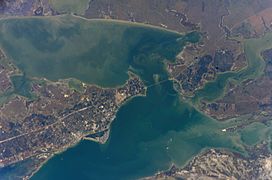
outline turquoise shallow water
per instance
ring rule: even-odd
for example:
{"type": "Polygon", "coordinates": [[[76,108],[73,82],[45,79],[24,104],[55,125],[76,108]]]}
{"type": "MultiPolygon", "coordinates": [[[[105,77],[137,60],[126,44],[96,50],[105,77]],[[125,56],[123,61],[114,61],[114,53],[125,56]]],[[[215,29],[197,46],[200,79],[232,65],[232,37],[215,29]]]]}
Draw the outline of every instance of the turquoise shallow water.
{"type": "Polygon", "coordinates": [[[223,73],[218,75],[215,80],[207,83],[204,87],[204,88],[198,90],[193,98],[193,101],[197,103],[199,100],[204,99],[210,101],[212,101],[219,97],[223,95],[224,91],[224,88],[229,81],[231,80],[237,83],[239,83],[247,79],[254,79],[260,77],[263,73],[263,69],[264,71],[265,64],[262,57],[261,56],[262,51],[263,51],[272,47],[272,33],[267,33],[266,35],[260,38],[252,39],[248,39],[244,41],[244,51],[246,56],[247,62],[247,67],[244,68],[237,72],[229,72],[223,73]]]}
{"type": "MultiPolygon", "coordinates": [[[[23,80],[33,76],[38,77],[45,77],[51,80],[62,78],[74,77],[84,82],[97,84],[103,86],[114,86],[122,84],[128,78],[127,71],[129,70],[139,75],[148,87],[147,97],[137,97],[126,103],[119,111],[115,120],[112,125],[110,138],[106,144],[102,145],[86,140],[49,160],[32,178],[33,180],[62,179],[99,179],[133,179],[153,174],[158,171],[167,169],[173,163],[181,166],[202,150],[210,147],[227,148],[234,151],[244,153],[239,134],[222,132],[224,128],[231,126],[233,122],[219,123],[205,116],[189,105],[181,101],[179,96],[173,88],[173,83],[169,81],[165,67],[164,60],[174,61],[176,56],[188,42],[196,42],[200,39],[198,33],[192,33],[184,35],[139,25],[125,23],[104,21],[89,21],[69,16],[55,18],[33,18],[2,20],[0,34],[5,35],[0,37],[0,44],[8,55],[13,61],[25,74],[24,78],[17,78],[18,85],[27,85],[18,87],[20,93],[28,95],[27,91],[28,84],[22,83],[23,80]],[[31,30],[29,26],[37,26],[31,30]]],[[[225,84],[217,82],[213,86],[211,94],[221,91],[225,84]]]]}
{"type": "Polygon", "coordinates": [[[75,147],[70,149],[63,153],[54,157],[47,163],[42,168],[31,180],[62,179],[132,179],[141,177],[151,175],[159,170],[167,169],[173,162],[182,165],[194,155],[206,147],[224,147],[239,151],[243,151],[236,144],[234,136],[224,134],[221,130],[225,125],[221,125],[197,112],[197,111],[186,104],[181,103],[177,94],[172,88],[172,82],[166,82],[166,83],[149,88],[147,97],[139,97],[135,98],[120,109],[116,119],[113,123],[110,138],[107,144],[103,145],[88,141],[83,141],[75,147]]]}
{"type": "Polygon", "coordinates": [[[54,81],[71,77],[76,78],[87,83],[91,83],[106,87],[120,85],[124,83],[129,78],[127,72],[129,68],[137,69],[137,74],[141,75],[141,72],[145,71],[145,76],[150,81],[152,78],[153,74],[160,73],[160,67],[164,59],[174,60],[177,53],[180,52],[184,44],[189,41],[197,41],[198,37],[197,33],[192,33],[190,37],[185,37],[180,34],[155,28],[129,23],[97,20],[89,21],[69,16],[51,18],[15,18],[0,20],[0,44],[6,53],[19,68],[29,77],[43,77],[54,81]]]}

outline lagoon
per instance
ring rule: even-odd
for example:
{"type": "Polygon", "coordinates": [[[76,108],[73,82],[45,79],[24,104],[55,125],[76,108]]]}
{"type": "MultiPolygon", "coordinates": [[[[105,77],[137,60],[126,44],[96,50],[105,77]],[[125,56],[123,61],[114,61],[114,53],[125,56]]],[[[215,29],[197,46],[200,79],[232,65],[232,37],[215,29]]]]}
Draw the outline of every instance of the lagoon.
{"type": "MultiPolygon", "coordinates": [[[[220,123],[202,114],[188,103],[183,101],[178,93],[174,90],[172,81],[168,80],[168,75],[165,69],[165,61],[174,62],[176,56],[187,43],[195,43],[200,39],[197,32],[182,34],[140,24],[101,20],[87,20],[69,15],[56,17],[50,17],[12,18],[0,20],[0,44],[8,56],[24,73],[24,78],[28,79],[32,77],[46,78],[53,81],[60,79],[74,78],[86,83],[95,84],[105,87],[113,87],[123,84],[128,78],[127,72],[131,71],[142,78],[148,88],[146,97],[138,97],[134,98],[121,107],[112,125],[109,141],[102,145],[86,140],[60,154],[56,155],[51,159],[33,176],[31,180],[64,179],[133,179],[151,175],[159,171],[168,169],[172,163],[182,166],[196,154],[207,148],[226,148],[230,150],[246,154],[239,132],[225,132],[221,130],[234,125],[232,121],[220,123]]],[[[210,93],[218,93],[226,84],[218,85],[217,90],[210,93]]]]}

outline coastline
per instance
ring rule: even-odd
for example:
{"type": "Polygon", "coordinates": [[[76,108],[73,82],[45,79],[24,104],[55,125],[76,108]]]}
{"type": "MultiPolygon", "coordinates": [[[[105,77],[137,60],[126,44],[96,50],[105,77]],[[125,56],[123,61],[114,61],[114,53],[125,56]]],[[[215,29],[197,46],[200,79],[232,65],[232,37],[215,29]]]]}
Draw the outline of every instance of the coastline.
{"type": "MultiPolygon", "coordinates": [[[[144,23],[136,22],[132,22],[123,20],[113,19],[102,19],[97,18],[89,19],[79,15],[73,14],[59,14],[61,15],[49,16],[9,16],[0,18],[0,22],[1,21],[12,19],[51,19],[61,18],[70,16],[75,18],[90,22],[114,22],[120,24],[124,24],[139,27],[145,27],[158,30],[164,31],[175,34],[181,35],[185,35],[185,34],[185,33],[176,31],[158,26],[153,25],[144,23]]],[[[190,31],[189,30],[186,34],[188,33],[190,33],[190,31]]]]}
{"type": "MultiPolygon", "coordinates": [[[[106,131],[105,136],[102,136],[102,138],[97,140],[98,139],[91,138],[87,138],[85,137],[89,135],[87,135],[80,137],[78,141],[75,143],[63,148],[56,152],[51,154],[50,157],[43,162],[39,167],[39,168],[32,173],[29,177],[25,177],[28,178],[25,180],[30,179],[35,175],[48,161],[56,155],[60,154],[68,150],[68,149],[76,147],[82,140],[86,140],[95,142],[100,144],[104,144],[107,143],[108,139],[109,139],[111,130],[110,131],[111,125],[116,118],[116,116],[114,116],[111,121],[108,128],[105,130],[103,131],[106,131]]],[[[146,91],[145,89],[145,94],[141,94],[134,96],[131,97],[125,100],[118,108],[116,113],[118,113],[119,109],[134,98],[137,97],[145,97],[146,95],[146,91]]]]}

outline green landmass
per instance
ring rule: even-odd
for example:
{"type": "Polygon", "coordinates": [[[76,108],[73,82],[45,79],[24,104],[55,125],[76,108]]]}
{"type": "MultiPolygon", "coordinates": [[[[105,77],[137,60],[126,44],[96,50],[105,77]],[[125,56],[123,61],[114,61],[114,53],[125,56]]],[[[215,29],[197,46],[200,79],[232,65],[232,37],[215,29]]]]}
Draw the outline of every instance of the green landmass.
{"type": "Polygon", "coordinates": [[[255,39],[250,39],[244,40],[244,52],[245,52],[248,65],[243,69],[237,72],[229,72],[218,74],[218,75],[214,81],[211,81],[206,84],[203,89],[198,90],[192,100],[194,103],[198,103],[201,99],[205,99],[207,101],[213,101],[219,98],[224,94],[225,88],[227,83],[231,80],[236,83],[239,83],[248,79],[255,79],[259,77],[263,74],[264,66],[265,64],[262,57],[261,56],[261,52],[272,47],[272,33],[267,33],[267,34],[259,38],[255,39]]]}
{"type": "Polygon", "coordinates": [[[49,0],[49,2],[53,7],[53,9],[60,13],[74,13],[79,15],[83,15],[84,14],[86,9],[88,8],[90,0],[76,0],[78,1],[72,0],[49,0]]]}
{"type": "MultiPolygon", "coordinates": [[[[27,79],[31,77],[38,77],[56,81],[60,79],[74,78],[83,82],[109,87],[120,85],[128,79],[128,71],[132,71],[144,80],[148,88],[146,97],[137,97],[128,102],[120,109],[112,126],[109,140],[104,146],[88,141],[83,141],[78,145],[54,157],[45,164],[32,179],[75,179],[79,178],[88,179],[132,179],[146,176],[168,168],[173,163],[182,166],[198,153],[208,148],[224,148],[247,155],[244,144],[253,144],[260,140],[247,135],[252,131],[252,127],[245,128],[243,132],[226,132],[222,130],[233,126],[234,122],[230,121],[223,123],[214,120],[204,115],[189,104],[182,102],[179,94],[174,90],[172,81],[168,80],[168,75],[165,68],[165,61],[174,62],[177,55],[187,43],[193,43],[199,41],[199,35],[195,32],[184,35],[177,33],[142,25],[117,21],[87,20],[70,15],[65,16],[42,18],[12,18],[0,20],[0,45],[14,64],[25,74],[15,79],[17,92],[29,97],[27,79]]],[[[253,57],[247,68],[239,72],[222,74],[214,81],[205,86],[203,93],[198,94],[198,98],[216,98],[221,94],[229,78],[239,81],[251,77],[250,73],[256,70],[262,70],[261,59],[253,57]]],[[[80,83],[75,80],[68,82],[71,88],[80,89],[80,83]]]]}

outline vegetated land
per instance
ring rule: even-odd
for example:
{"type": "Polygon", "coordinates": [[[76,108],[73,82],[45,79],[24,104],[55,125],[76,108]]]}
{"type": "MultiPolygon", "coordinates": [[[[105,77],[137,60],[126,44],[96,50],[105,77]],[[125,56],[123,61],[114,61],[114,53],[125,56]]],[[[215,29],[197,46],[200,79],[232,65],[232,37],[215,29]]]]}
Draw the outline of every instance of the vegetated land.
{"type": "MultiPolygon", "coordinates": [[[[103,143],[108,139],[110,125],[120,106],[127,100],[133,97],[145,95],[146,88],[142,80],[137,76],[128,74],[129,67],[138,74],[145,81],[152,79],[154,74],[163,68],[165,59],[174,60],[175,56],[187,42],[186,36],[178,33],[136,24],[128,24],[123,22],[103,21],[90,21],[78,17],[68,16],[49,17],[7,18],[1,19],[1,38],[0,43],[2,48],[1,55],[1,72],[3,76],[1,95],[4,99],[1,104],[0,126],[1,130],[0,151],[0,159],[1,167],[6,167],[12,164],[28,161],[28,166],[22,176],[28,178],[47,160],[54,154],[74,145],[87,136],[87,138],[103,143]],[[150,64],[156,64],[143,76],[140,72],[146,71],[150,64]],[[97,85],[112,86],[108,88],[97,87],[97,85]],[[85,34],[93,31],[92,36],[85,34]],[[166,48],[170,51],[160,51],[166,48]],[[10,40],[15,40],[11,45],[10,40]]],[[[166,73],[158,78],[166,78],[166,73]]]]}
{"type": "Polygon", "coordinates": [[[187,164],[184,168],[180,168],[173,166],[167,171],[158,173],[154,176],[145,178],[142,178],[146,180],[153,179],[180,179],[178,178],[185,179],[235,179],[271,179],[271,171],[272,169],[271,164],[272,158],[271,154],[267,149],[266,144],[261,144],[258,146],[256,146],[250,149],[251,153],[247,158],[243,157],[236,153],[232,153],[225,150],[221,150],[211,149],[206,151],[202,153],[197,156],[187,164]]]}
{"type": "Polygon", "coordinates": [[[247,40],[246,45],[248,49],[248,59],[256,60],[259,59],[259,63],[255,62],[250,63],[252,66],[249,71],[241,72],[237,78],[241,78],[244,74],[245,75],[249,76],[248,80],[244,81],[240,84],[234,83],[230,83],[226,90],[226,93],[222,97],[215,101],[209,103],[204,100],[200,106],[203,111],[217,119],[223,120],[250,114],[249,120],[256,121],[266,121],[270,119],[271,115],[271,97],[272,97],[270,88],[271,84],[271,62],[272,58],[271,41],[272,40],[271,33],[270,33],[258,39],[247,40]]]}
{"type": "MultiPolygon", "coordinates": [[[[88,8],[83,15],[86,4],[81,1],[76,8],[72,10],[69,5],[70,1],[57,1],[60,3],[67,3],[68,7],[55,5],[46,0],[36,1],[17,0],[13,1],[7,1],[3,0],[0,5],[0,13],[4,15],[55,15],[59,13],[73,13],[81,14],[88,18],[104,18],[119,19],[137,22],[141,22],[179,31],[183,31],[200,30],[203,34],[202,42],[196,45],[187,46],[183,52],[178,58],[177,62],[173,64],[169,64],[168,69],[172,78],[176,80],[177,84],[176,89],[184,96],[196,96],[196,100],[210,90],[215,92],[212,97],[207,97],[201,100],[198,105],[201,111],[219,120],[226,120],[230,118],[237,118],[241,121],[243,125],[238,125],[226,130],[230,132],[238,130],[254,122],[260,122],[265,124],[269,121],[271,116],[270,112],[271,100],[269,87],[271,87],[270,76],[270,71],[271,47],[267,46],[266,42],[258,39],[260,38],[265,39],[263,35],[271,30],[271,13],[272,2],[268,0],[259,1],[255,0],[204,1],[200,0],[190,1],[177,0],[173,1],[163,1],[149,0],[151,1],[139,0],[124,1],[94,0],[89,2],[88,8]],[[228,82],[229,77],[235,77],[236,81],[228,82]],[[245,71],[247,65],[252,68],[245,71]],[[266,63],[261,63],[263,57],[266,63]],[[257,38],[253,40],[245,40],[252,38],[257,38]],[[249,64],[253,62],[256,64],[249,64]]],[[[8,77],[12,71],[6,70],[1,70],[2,86],[1,93],[9,93],[12,86],[12,82],[8,77]]],[[[224,157],[215,153],[211,153],[211,158],[215,154],[219,159],[224,157]]],[[[1,96],[0,101],[6,101],[6,96],[1,96]]],[[[201,164],[197,160],[195,164],[201,164]]],[[[268,164],[271,161],[267,159],[268,164]]],[[[205,155],[205,159],[209,159],[205,155]]],[[[207,167],[209,163],[204,166],[207,167]]]]}
{"type": "MultiPolygon", "coordinates": [[[[134,96],[145,95],[145,86],[138,77],[132,76],[123,86],[116,88],[106,89],[84,83],[80,83],[83,89],[81,92],[70,89],[68,85],[70,79],[56,82],[52,82],[42,79],[34,79],[30,83],[30,78],[22,83],[29,83],[30,89],[30,93],[36,97],[32,100],[26,97],[14,94],[3,102],[0,109],[1,112],[0,121],[1,136],[0,145],[0,164],[2,168],[12,164],[26,160],[30,161],[29,165],[24,172],[24,177],[28,177],[41,166],[41,164],[54,154],[74,145],[80,141],[84,137],[91,134],[94,136],[90,139],[103,143],[107,140],[110,129],[110,125],[113,120],[118,109],[126,100],[134,96]]],[[[13,88],[11,83],[10,89],[13,88]]],[[[18,93],[16,90],[14,93],[18,93]]]]}
{"type": "Polygon", "coordinates": [[[74,13],[80,15],[81,15],[85,14],[85,10],[87,10],[89,5],[90,0],[76,0],[78,1],[70,0],[48,0],[50,5],[51,5],[53,9],[59,13],[74,13]]]}
{"type": "Polygon", "coordinates": [[[106,18],[121,19],[151,24],[179,31],[199,29],[203,34],[203,42],[198,45],[188,46],[179,57],[177,63],[169,65],[169,71],[173,79],[176,79],[179,86],[180,93],[187,96],[193,96],[196,90],[200,89],[209,81],[214,80],[219,73],[231,71],[237,71],[243,69],[247,64],[242,42],[238,40],[231,39],[240,35],[245,38],[259,37],[272,28],[270,27],[271,17],[269,11],[272,5],[271,1],[266,0],[259,3],[255,0],[247,1],[243,0],[235,1],[218,1],[214,0],[206,1],[199,0],[193,1],[182,1],[182,0],[159,2],[155,0],[149,1],[142,0],[140,1],[131,1],[124,3],[124,1],[113,1],[103,0],[101,1],[91,1],[89,8],[86,12],[85,16],[89,18],[106,18]]]}
{"type": "MultiPolygon", "coordinates": [[[[194,1],[187,1],[179,0],[162,2],[155,0],[148,1],[144,0],[136,1],[125,1],[94,0],[89,2],[88,8],[83,16],[89,18],[105,18],[126,20],[136,22],[140,22],[154,25],[169,29],[184,32],[182,31],[200,30],[203,35],[203,41],[198,45],[188,46],[179,57],[177,63],[169,65],[169,71],[173,79],[176,79],[179,86],[180,93],[187,96],[193,96],[196,90],[200,89],[209,81],[214,80],[219,73],[231,71],[238,71],[245,67],[247,63],[242,43],[237,39],[232,38],[241,36],[245,38],[260,37],[266,32],[271,30],[270,21],[271,23],[271,16],[269,12],[272,6],[271,1],[265,0],[260,3],[256,0],[222,1],[211,0],[207,1],[198,0],[194,1]]],[[[36,1],[29,4],[29,8],[22,9],[22,15],[31,13],[37,7],[46,7],[51,4],[45,0],[37,5],[36,1]]],[[[3,14],[14,14],[12,10],[17,9],[19,3],[9,3],[7,2],[2,4],[3,14]]],[[[70,4],[66,1],[57,1],[65,7],[65,3],[70,4]]],[[[57,12],[54,8],[50,6],[52,12],[57,12]]],[[[84,1],[80,1],[77,5],[82,5],[84,1]]],[[[76,10],[71,11],[76,13],[76,10]]]]}
{"type": "MultiPolygon", "coordinates": [[[[169,71],[173,78],[177,81],[176,88],[183,96],[194,96],[193,100],[202,99],[198,105],[201,111],[219,120],[226,120],[232,118],[238,118],[238,121],[243,123],[226,130],[231,132],[241,129],[250,124],[257,121],[266,124],[271,120],[271,94],[270,69],[271,49],[270,34],[264,35],[271,31],[271,21],[272,23],[271,10],[272,2],[267,0],[261,2],[254,0],[248,1],[244,0],[234,1],[170,1],[162,3],[157,3],[157,1],[141,1],[140,3],[132,2],[124,4],[116,2],[111,2],[106,1],[95,1],[91,3],[89,8],[86,12],[87,17],[119,18],[134,21],[138,21],[153,24],[167,28],[179,30],[188,29],[200,29],[204,34],[203,42],[198,45],[188,46],[178,58],[177,62],[168,66],[169,71]],[[139,6],[149,10],[141,12],[139,6]],[[232,76],[236,81],[229,82],[232,76]]],[[[267,135],[262,140],[267,142],[267,135]]],[[[268,159],[267,164],[272,160],[268,159]]],[[[218,159],[222,158],[218,155],[218,159]]]]}

